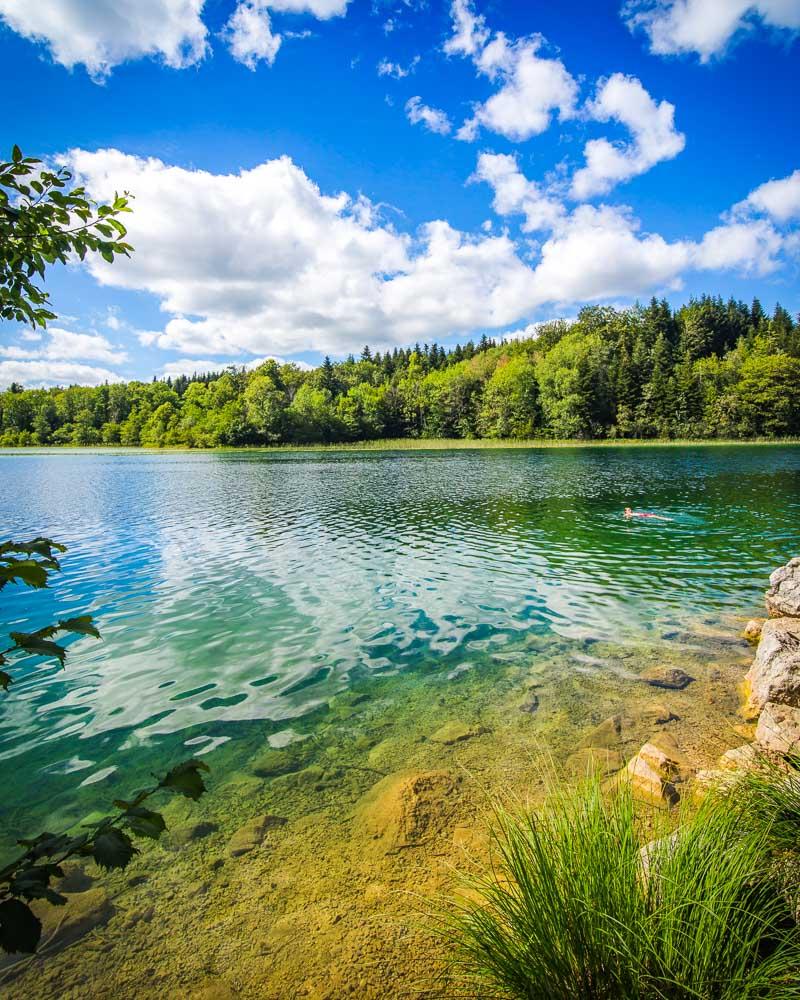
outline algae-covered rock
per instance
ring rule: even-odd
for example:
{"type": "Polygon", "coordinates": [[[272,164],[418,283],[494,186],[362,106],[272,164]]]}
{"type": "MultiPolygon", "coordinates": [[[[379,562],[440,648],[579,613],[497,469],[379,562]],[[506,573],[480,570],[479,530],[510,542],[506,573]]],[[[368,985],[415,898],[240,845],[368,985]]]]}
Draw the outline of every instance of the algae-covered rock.
{"type": "Polygon", "coordinates": [[[222,980],[215,977],[210,977],[191,988],[189,992],[184,994],[185,1000],[234,1000],[237,995],[228,984],[222,980]]]}
{"type": "Polygon", "coordinates": [[[169,831],[169,835],[170,843],[176,847],[183,847],[191,842],[202,839],[217,831],[218,825],[211,821],[197,821],[197,822],[186,824],[169,831]]]}
{"type": "Polygon", "coordinates": [[[683,690],[695,679],[680,668],[674,667],[653,666],[646,669],[641,676],[642,680],[654,687],[673,690],[683,690]]]}
{"type": "Polygon", "coordinates": [[[615,715],[606,719],[597,726],[576,745],[578,749],[609,747],[620,741],[623,728],[623,720],[621,715],[615,715]]]}
{"type": "Polygon", "coordinates": [[[261,846],[270,830],[283,826],[287,822],[285,818],[269,814],[265,814],[252,818],[235,832],[228,842],[228,853],[233,857],[237,857],[247,853],[261,846]]]}
{"type": "Polygon", "coordinates": [[[540,705],[540,700],[534,686],[529,688],[522,702],[519,706],[519,710],[528,714],[534,714],[537,712],[540,705]]]}
{"type": "Polygon", "coordinates": [[[355,834],[374,842],[373,846],[386,853],[407,847],[418,846],[447,829],[457,797],[458,781],[448,771],[402,771],[387,776],[375,784],[357,803],[354,824],[355,834]]]}
{"type": "Polygon", "coordinates": [[[279,749],[270,748],[265,750],[252,760],[250,767],[253,773],[260,777],[268,778],[300,770],[308,760],[308,754],[294,745],[279,749]]]}
{"type": "Polygon", "coordinates": [[[104,926],[116,911],[107,892],[103,887],[97,887],[68,895],[68,902],[63,906],[54,906],[48,903],[36,901],[31,905],[42,924],[42,943],[48,954],[59,951],[75,942],[96,928],[104,926]]]}
{"type": "Polygon", "coordinates": [[[800,754],[800,707],[768,702],[764,707],[759,717],[755,737],[756,744],[764,749],[781,754],[800,754]]]}
{"type": "Polygon", "coordinates": [[[679,719],[679,717],[669,706],[662,702],[653,701],[646,704],[637,710],[636,714],[638,721],[648,724],[662,725],[679,719]]]}
{"type": "Polygon", "coordinates": [[[80,863],[73,861],[67,861],[60,864],[64,875],[54,883],[54,887],[58,892],[67,894],[84,892],[93,886],[95,878],[87,872],[80,863]]]}
{"type": "Polygon", "coordinates": [[[771,620],[765,623],[753,663],[745,678],[749,691],[748,712],[756,713],[768,702],[776,702],[800,707],[800,619],[784,617],[771,620]]]}
{"type": "Polygon", "coordinates": [[[450,745],[471,739],[472,738],[483,734],[487,731],[483,727],[477,726],[470,726],[460,722],[454,721],[449,721],[440,727],[431,737],[432,742],[440,743],[446,745],[450,745]]]}
{"type": "Polygon", "coordinates": [[[567,759],[565,767],[569,775],[579,778],[583,778],[593,775],[605,776],[620,770],[624,763],[622,756],[618,751],[604,747],[585,747],[570,755],[567,759]]]}
{"type": "Polygon", "coordinates": [[[770,585],[765,596],[765,602],[768,613],[772,617],[800,617],[800,557],[794,557],[785,565],[774,571],[770,577],[770,585]]]}
{"type": "Polygon", "coordinates": [[[470,853],[484,852],[489,844],[490,835],[488,829],[483,826],[457,826],[453,829],[452,840],[453,849],[470,853]]]}

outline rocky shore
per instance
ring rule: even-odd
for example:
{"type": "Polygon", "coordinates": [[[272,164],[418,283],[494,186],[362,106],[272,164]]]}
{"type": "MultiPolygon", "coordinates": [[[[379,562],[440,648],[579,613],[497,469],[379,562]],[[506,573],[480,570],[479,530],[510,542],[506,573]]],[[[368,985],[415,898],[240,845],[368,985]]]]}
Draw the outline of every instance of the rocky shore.
{"type": "MultiPolygon", "coordinates": [[[[661,731],[651,738],[616,777],[616,781],[629,781],[635,796],[654,804],[674,805],[679,801],[681,784],[691,779],[694,796],[702,796],[708,787],[730,785],[742,771],[756,766],[766,758],[782,766],[789,757],[796,759],[800,751],[800,557],[796,557],[772,573],[764,601],[769,618],[749,620],[742,635],[756,646],[755,657],[741,685],[743,704],[740,712],[745,724],[756,725],[752,740],[723,752],[715,767],[695,770],[670,732],[661,731]]],[[[679,670],[671,670],[661,677],[646,671],[642,678],[658,687],[680,689],[693,680],[679,670]]],[[[664,706],[661,716],[652,721],[662,723],[669,721],[668,709],[664,706]]],[[[601,753],[596,747],[580,751],[586,754],[601,753]]],[[[738,731],[747,732],[744,725],[738,731]]]]}

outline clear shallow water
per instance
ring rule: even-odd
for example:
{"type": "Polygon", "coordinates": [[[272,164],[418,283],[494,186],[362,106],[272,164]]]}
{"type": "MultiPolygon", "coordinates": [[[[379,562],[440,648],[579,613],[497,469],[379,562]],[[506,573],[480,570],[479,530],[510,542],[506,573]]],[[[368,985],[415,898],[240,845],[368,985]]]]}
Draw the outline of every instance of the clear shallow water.
{"type": "Polygon", "coordinates": [[[1,537],[49,535],[70,546],[54,588],[45,593],[6,588],[2,596],[3,625],[26,629],[90,609],[104,638],[73,643],[66,671],[31,665],[18,679],[0,711],[0,758],[14,765],[0,814],[6,837],[59,807],[60,797],[82,782],[82,808],[109,797],[104,781],[118,768],[126,780],[181,755],[226,751],[267,731],[275,742],[313,730],[316,714],[337,691],[401,672],[440,673],[444,679],[470,667],[530,658],[529,640],[632,643],[671,634],[685,622],[756,610],[768,572],[800,549],[800,447],[702,447],[346,453],[252,453],[34,452],[0,453],[1,537]],[[626,522],[620,514],[626,504],[673,517],[672,522],[626,522]]]}

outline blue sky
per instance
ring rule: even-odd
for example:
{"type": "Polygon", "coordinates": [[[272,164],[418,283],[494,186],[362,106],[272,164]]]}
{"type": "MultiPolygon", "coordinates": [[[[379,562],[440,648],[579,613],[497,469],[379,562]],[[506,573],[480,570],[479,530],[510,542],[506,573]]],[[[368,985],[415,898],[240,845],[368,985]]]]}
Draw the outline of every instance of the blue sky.
{"type": "Polygon", "coordinates": [[[663,294],[676,304],[703,290],[800,310],[800,144],[797,109],[800,0],[641,0],[524,4],[507,0],[206,0],[38,0],[0,0],[0,78],[8,94],[25,82],[26,114],[6,115],[5,146],[68,163],[99,199],[127,187],[136,197],[130,223],[134,260],[60,268],[47,281],[59,319],[38,340],[14,324],[0,324],[0,386],[14,379],[29,385],[141,377],[276,357],[314,363],[326,353],[338,358],[368,342],[379,348],[518,331],[544,319],[573,315],[587,302],[622,304],[663,294]]]}

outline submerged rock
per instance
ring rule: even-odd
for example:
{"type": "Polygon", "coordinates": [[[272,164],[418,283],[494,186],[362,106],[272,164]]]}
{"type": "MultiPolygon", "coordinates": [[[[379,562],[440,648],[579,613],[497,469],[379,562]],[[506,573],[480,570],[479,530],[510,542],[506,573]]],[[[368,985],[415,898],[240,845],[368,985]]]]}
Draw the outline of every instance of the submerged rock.
{"type": "Polygon", "coordinates": [[[764,625],[754,661],[745,679],[749,689],[749,698],[746,711],[753,716],[768,702],[776,702],[800,707],[800,619],[783,617],[767,621],[764,625]]]}
{"type": "Polygon", "coordinates": [[[287,821],[285,818],[268,814],[264,814],[253,818],[237,830],[230,839],[228,843],[228,853],[233,857],[238,857],[255,849],[262,845],[269,830],[285,825],[287,821]]]}
{"type": "Polygon", "coordinates": [[[457,797],[458,782],[448,771],[435,770],[431,771],[403,771],[389,775],[378,782],[362,796],[356,807],[354,831],[374,842],[373,846],[386,853],[409,847],[419,846],[446,829],[457,797]]]}
{"type": "Polygon", "coordinates": [[[476,726],[469,726],[463,723],[455,721],[449,721],[439,728],[430,738],[432,742],[440,743],[446,745],[450,745],[470,739],[477,736],[482,735],[488,731],[484,727],[476,726]]]}
{"type": "Polygon", "coordinates": [[[650,702],[640,708],[636,714],[640,722],[651,724],[662,725],[672,721],[678,720],[679,716],[670,709],[667,705],[662,702],[650,702]]]}
{"type": "Polygon", "coordinates": [[[54,883],[54,887],[58,892],[70,894],[84,892],[93,886],[95,878],[86,872],[80,863],[68,861],[61,864],[64,875],[54,883]]]}
{"type": "Polygon", "coordinates": [[[766,609],[771,617],[800,617],[800,557],[794,557],[784,566],[774,571],[770,577],[770,585],[765,596],[766,609]]]}
{"type": "Polygon", "coordinates": [[[170,831],[170,841],[173,846],[178,847],[183,847],[192,842],[203,838],[217,831],[218,827],[216,823],[209,821],[200,821],[178,827],[170,831]]]}
{"type": "Polygon", "coordinates": [[[277,749],[270,748],[264,751],[252,760],[250,767],[254,774],[260,777],[272,777],[289,773],[301,769],[307,761],[308,757],[304,751],[289,748],[277,749]]]}
{"type": "Polygon", "coordinates": [[[624,764],[622,756],[617,750],[601,747],[585,747],[570,755],[567,759],[565,767],[569,775],[579,778],[588,777],[594,775],[605,776],[621,770],[624,764]]]}
{"type": "Polygon", "coordinates": [[[615,715],[606,719],[597,726],[577,744],[578,750],[609,747],[620,741],[623,725],[622,715],[615,715]]]}
{"type": "Polygon", "coordinates": [[[99,887],[68,895],[68,901],[63,907],[41,902],[34,903],[32,907],[42,922],[42,943],[48,954],[62,950],[95,929],[105,925],[114,913],[115,909],[106,890],[99,887]]]}
{"type": "Polygon", "coordinates": [[[654,687],[673,690],[683,690],[695,679],[680,668],[672,667],[649,667],[641,675],[642,680],[654,687]]]}
{"type": "Polygon", "coordinates": [[[768,702],[764,707],[759,718],[756,730],[755,741],[758,746],[770,751],[781,754],[800,754],[800,707],[768,702]]]}
{"type": "Polygon", "coordinates": [[[538,695],[536,694],[535,687],[531,687],[528,691],[523,701],[519,707],[520,711],[530,714],[535,714],[540,705],[540,700],[538,695]]]}

